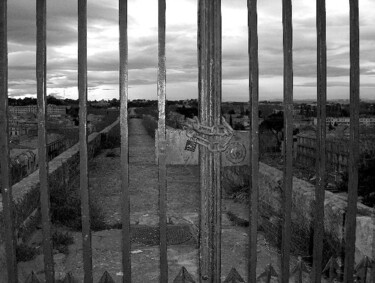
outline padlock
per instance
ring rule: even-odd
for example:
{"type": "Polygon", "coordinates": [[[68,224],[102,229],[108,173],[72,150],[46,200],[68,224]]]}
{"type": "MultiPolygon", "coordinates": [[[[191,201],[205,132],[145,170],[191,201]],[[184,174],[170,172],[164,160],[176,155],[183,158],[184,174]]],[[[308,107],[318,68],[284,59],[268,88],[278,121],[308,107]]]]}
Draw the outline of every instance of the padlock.
{"type": "Polygon", "coordinates": [[[196,140],[193,138],[189,138],[186,143],[185,148],[185,150],[193,152],[195,152],[197,144],[196,140]]]}

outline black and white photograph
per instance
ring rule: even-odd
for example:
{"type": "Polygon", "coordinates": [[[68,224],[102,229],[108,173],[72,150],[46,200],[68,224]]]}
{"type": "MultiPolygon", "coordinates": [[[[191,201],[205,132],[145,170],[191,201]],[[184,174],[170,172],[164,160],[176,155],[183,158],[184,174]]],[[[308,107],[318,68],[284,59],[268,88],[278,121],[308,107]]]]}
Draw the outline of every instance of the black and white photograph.
{"type": "Polygon", "coordinates": [[[0,283],[320,283],[375,283],[375,0],[0,0],[0,283]]]}

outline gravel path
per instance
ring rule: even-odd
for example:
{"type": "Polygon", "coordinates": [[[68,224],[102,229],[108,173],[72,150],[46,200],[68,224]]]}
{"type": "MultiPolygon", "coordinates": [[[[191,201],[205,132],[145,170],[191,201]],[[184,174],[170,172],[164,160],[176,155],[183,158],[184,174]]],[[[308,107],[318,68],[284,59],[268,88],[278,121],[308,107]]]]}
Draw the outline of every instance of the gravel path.
{"type": "MultiPolygon", "coordinates": [[[[129,170],[130,180],[129,187],[130,191],[131,215],[131,224],[139,224],[158,225],[158,170],[155,160],[155,153],[154,140],[148,135],[143,126],[141,119],[130,119],[129,130],[129,170]]],[[[111,225],[120,223],[121,215],[121,206],[120,153],[120,148],[110,150],[105,150],[91,162],[90,179],[90,184],[93,190],[93,195],[97,195],[97,200],[104,210],[106,222],[111,225]]],[[[171,221],[186,222],[183,218],[185,214],[198,215],[199,203],[199,190],[198,167],[193,167],[188,170],[183,166],[174,166],[168,168],[167,178],[168,186],[168,215],[171,221]]]]}

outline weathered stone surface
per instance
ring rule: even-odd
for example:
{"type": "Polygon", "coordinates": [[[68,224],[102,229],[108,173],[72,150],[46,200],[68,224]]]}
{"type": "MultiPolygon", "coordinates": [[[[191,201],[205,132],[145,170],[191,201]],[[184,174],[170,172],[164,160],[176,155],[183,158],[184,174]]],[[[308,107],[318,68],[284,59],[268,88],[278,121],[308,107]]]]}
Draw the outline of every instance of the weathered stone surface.
{"type": "MultiPolygon", "coordinates": [[[[17,231],[17,236],[23,238],[25,233],[30,233],[31,227],[19,227],[40,205],[39,196],[39,170],[37,170],[17,183],[13,185],[12,192],[14,203],[15,213],[15,227],[17,231]]],[[[50,188],[65,186],[77,172],[79,168],[79,150],[78,143],[54,159],[49,162],[49,180],[50,188]]],[[[92,158],[96,152],[101,148],[101,134],[107,134],[120,122],[117,121],[99,133],[93,133],[88,138],[89,158],[92,158]]],[[[3,244],[3,236],[4,230],[3,219],[3,209],[1,205],[0,210],[0,248],[3,244]]],[[[0,265],[1,270],[6,267],[0,265]]],[[[35,223],[31,221],[30,223],[35,223]]]]}
{"type": "MultiPolygon", "coordinates": [[[[273,222],[275,227],[281,224],[277,219],[281,213],[282,205],[281,198],[283,173],[279,170],[260,162],[259,175],[259,188],[260,210],[261,216],[268,218],[269,222],[273,222]]],[[[315,190],[315,186],[303,180],[293,178],[292,209],[292,221],[294,225],[305,231],[309,231],[313,224],[315,190]]],[[[338,195],[326,190],[325,197],[325,232],[341,244],[345,236],[345,231],[344,224],[347,207],[347,202],[344,196],[338,195]]],[[[356,252],[355,257],[357,262],[365,256],[372,256],[373,250],[374,224],[371,218],[371,208],[359,203],[358,204],[357,229],[356,232],[356,252]]],[[[223,189],[230,190],[237,185],[242,187],[245,182],[248,182],[249,170],[246,165],[241,167],[236,167],[227,168],[222,178],[228,178],[229,181],[223,181],[223,184],[230,184],[223,189]],[[239,181],[236,183],[237,177],[239,181]]]]}
{"type": "MultiPolygon", "coordinates": [[[[130,119],[130,181],[129,186],[131,198],[131,225],[147,225],[152,227],[158,225],[158,210],[157,167],[154,162],[153,140],[145,133],[140,120],[130,119]]],[[[197,240],[199,221],[199,172],[197,166],[168,166],[168,211],[167,218],[170,225],[184,224],[190,227],[193,234],[197,240]]],[[[105,220],[113,224],[119,223],[121,210],[120,162],[118,149],[110,149],[115,157],[107,157],[108,150],[103,151],[90,162],[90,185],[92,189],[92,195],[103,209],[105,216],[105,220]]],[[[121,255],[121,230],[113,229],[105,231],[92,232],[93,254],[94,282],[98,282],[104,271],[108,271],[115,282],[122,282],[121,255]]],[[[236,226],[224,216],[229,206],[226,201],[223,210],[222,245],[222,281],[227,276],[232,267],[236,268],[241,276],[245,278],[247,273],[248,237],[248,228],[236,226]]],[[[159,246],[148,246],[143,243],[133,242],[131,256],[132,264],[132,282],[158,282],[159,274],[159,246]]],[[[168,246],[168,262],[169,282],[173,282],[183,266],[191,274],[193,279],[198,283],[198,247],[194,241],[189,241],[182,244],[168,246]]],[[[56,266],[62,276],[63,271],[72,273],[79,283],[83,281],[82,244],[82,233],[73,233],[75,243],[69,247],[69,255],[65,258],[59,254],[56,259],[64,264],[56,266]]],[[[261,273],[266,265],[270,263],[274,266],[278,266],[280,262],[278,250],[267,242],[261,231],[258,235],[258,260],[257,273],[261,273]]],[[[41,278],[43,274],[43,265],[38,257],[26,266],[33,267],[41,278]]],[[[246,206],[242,206],[237,209],[242,211],[243,215],[247,215],[246,206]]],[[[34,242],[41,241],[41,234],[34,242]]],[[[293,256],[291,266],[295,264],[293,256]]]]}

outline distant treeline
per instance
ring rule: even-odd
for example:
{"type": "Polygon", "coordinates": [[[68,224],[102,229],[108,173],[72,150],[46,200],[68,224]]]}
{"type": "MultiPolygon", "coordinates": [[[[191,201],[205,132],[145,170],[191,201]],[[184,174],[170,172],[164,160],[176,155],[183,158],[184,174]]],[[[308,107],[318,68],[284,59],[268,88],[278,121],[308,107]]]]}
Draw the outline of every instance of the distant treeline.
{"type": "MultiPolygon", "coordinates": [[[[26,97],[24,98],[18,98],[20,99],[10,98],[8,100],[8,104],[11,106],[20,106],[33,105],[37,105],[37,99],[35,98],[26,97]]],[[[77,98],[77,100],[69,99],[59,99],[53,96],[47,96],[47,104],[62,105],[72,105],[77,104],[77,106],[79,102],[77,98]]]]}

